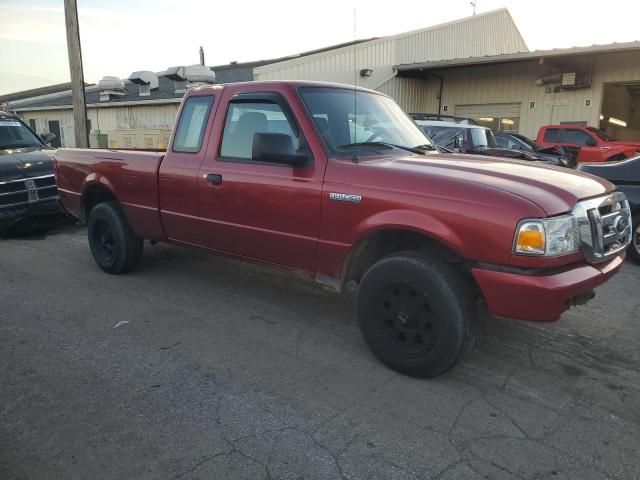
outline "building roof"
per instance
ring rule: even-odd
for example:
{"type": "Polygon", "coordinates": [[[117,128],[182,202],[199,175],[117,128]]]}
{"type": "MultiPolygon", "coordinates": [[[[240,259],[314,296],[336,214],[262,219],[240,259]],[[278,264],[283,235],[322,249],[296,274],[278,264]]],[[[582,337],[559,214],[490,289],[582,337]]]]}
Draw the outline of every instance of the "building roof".
{"type": "Polygon", "coordinates": [[[399,72],[415,70],[427,70],[487,64],[494,64],[536,60],[543,58],[596,54],[603,54],[630,51],[640,51],[640,41],[632,41],[634,42],[603,44],[579,47],[563,48],[547,50],[539,50],[528,52],[522,52],[488,56],[463,58],[396,65],[395,67],[399,72]]]}
{"type": "MultiPolygon", "coordinates": [[[[141,97],[138,85],[133,83],[128,80],[124,80],[124,95],[118,96],[112,96],[108,102],[99,102],[100,88],[97,84],[85,87],[86,102],[88,106],[96,106],[105,107],[136,103],[179,103],[184,93],[175,93],[175,83],[166,76],[166,72],[158,72],[159,88],[150,91],[150,95],[141,97]]],[[[316,54],[364,42],[370,41],[372,39],[364,39],[343,43],[284,57],[247,62],[232,62],[228,64],[209,67],[216,74],[216,84],[241,82],[253,80],[253,69],[260,66],[316,54]]],[[[31,91],[7,95],[7,102],[11,102],[10,109],[18,111],[61,108],[70,108],[72,104],[71,95],[71,83],[42,88],[42,93],[36,92],[32,95],[27,94],[31,91]]]]}
{"type": "Polygon", "coordinates": [[[501,52],[529,51],[525,41],[507,8],[500,8],[451,21],[393,35],[380,37],[337,45],[333,47],[310,52],[305,55],[274,60],[262,66],[256,66],[254,73],[259,76],[283,70],[296,65],[320,61],[329,57],[349,52],[351,46],[358,44],[358,49],[377,48],[387,45],[394,44],[390,49],[400,61],[404,58],[420,55],[425,59],[436,58],[452,58],[460,51],[481,53],[482,51],[501,52]]]}
{"type": "MultiPolygon", "coordinates": [[[[46,95],[66,91],[71,89],[71,82],[67,82],[65,83],[57,84],[23,91],[2,95],[0,97],[0,104],[7,102],[46,95]]],[[[93,84],[85,83],[85,87],[93,84]]]]}
{"type": "MultiPolygon", "coordinates": [[[[92,85],[85,88],[85,96],[87,105],[113,106],[118,104],[134,102],[167,101],[168,103],[175,102],[179,102],[182,97],[183,93],[175,93],[175,83],[164,76],[158,76],[159,84],[158,89],[151,90],[150,95],[142,97],[139,94],[139,86],[128,80],[124,80],[124,95],[113,95],[108,102],[100,102],[100,87],[97,85],[92,85]]],[[[10,109],[18,111],[29,109],[34,110],[42,108],[71,107],[72,103],[71,90],[52,94],[42,97],[26,99],[11,102],[10,109]]]]}

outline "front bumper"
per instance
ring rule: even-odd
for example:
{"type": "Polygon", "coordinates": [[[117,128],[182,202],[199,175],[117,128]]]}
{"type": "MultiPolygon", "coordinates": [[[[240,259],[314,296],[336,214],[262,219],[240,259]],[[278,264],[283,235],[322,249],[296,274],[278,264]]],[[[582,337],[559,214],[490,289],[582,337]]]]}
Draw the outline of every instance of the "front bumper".
{"type": "Polygon", "coordinates": [[[57,197],[47,199],[8,208],[0,208],[0,232],[6,231],[20,224],[31,222],[36,222],[55,217],[64,215],[59,206],[57,197]]]}
{"type": "Polygon", "coordinates": [[[624,259],[624,252],[609,261],[593,265],[586,264],[558,273],[547,275],[531,275],[479,268],[473,268],[472,273],[483,294],[490,313],[497,316],[540,322],[552,322],[558,320],[563,312],[574,303],[584,300],[586,294],[612,277],[620,268],[624,259]]]}

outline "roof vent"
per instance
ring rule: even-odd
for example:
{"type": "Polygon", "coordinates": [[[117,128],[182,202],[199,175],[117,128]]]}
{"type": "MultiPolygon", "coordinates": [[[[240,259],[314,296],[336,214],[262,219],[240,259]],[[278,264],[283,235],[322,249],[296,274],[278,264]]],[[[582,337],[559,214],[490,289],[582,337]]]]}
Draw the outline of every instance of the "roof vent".
{"type": "Polygon", "coordinates": [[[202,85],[206,85],[215,83],[215,73],[207,67],[203,65],[193,65],[189,66],[171,67],[165,72],[166,77],[175,82],[175,93],[184,93],[186,89],[202,85]]]}
{"type": "Polygon", "coordinates": [[[207,67],[203,65],[193,65],[184,67],[187,83],[187,88],[199,85],[206,84],[211,84],[215,82],[215,73],[207,67]]]}
{"type": "Polygon", "coordinates": [[[100,96],[99,100],[102,102],[106,102],[110,100],[112,96],[125,96],[124,85],[124,81],[118,77],[108,76],[104,76],[99,82],[100,96]]]}
{"type": "Polygon", "coordinates": [[[139,85],[139,96],[150,96],[152,90],[158,89],[159,85],[159,81],[157,76],[154,72],[148,71],[136,71],[129,76],[128,80],[135,84],[139,85]]]}
{"type": "Polygon", "coordinates": [[[174,82],[174,94],[184,94],[186,91],[186,76],[185,67],[179,66],[177,67],[170,67],[166,70],[165,75],[166,77],[174,82]]]}

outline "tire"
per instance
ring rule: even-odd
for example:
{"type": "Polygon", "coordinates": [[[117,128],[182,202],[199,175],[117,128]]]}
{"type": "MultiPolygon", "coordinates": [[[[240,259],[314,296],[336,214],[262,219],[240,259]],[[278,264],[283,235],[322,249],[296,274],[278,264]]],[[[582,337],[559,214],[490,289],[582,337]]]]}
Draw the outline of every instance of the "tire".
{"type": "Polygon", "coordinates": [[[107,201],[98,204],[90,212],[88,222],[88,239],[93,258],[101,269],[110,274],[123,274],[134,270],[138,265],[141,259],[143,251],[143,239],[139,238],[134,235],[120,206],[117,201],[107,201]]]}
{"type": "Polygon", "coordinates": [[[629,256],[636,263],[640,264],[640,211],[633,216],[632,223],[632,241],[628,249],[629,256]]]}
{"type": "Polygon", "coordinates": [[[385,258],[376,263],[366,272],[361,281],[357,301],[358,321],[365,341],[375,356],[383,363],[392,369],[410,376],[423,378],[434,377],[445,373],[459,362],[464,354],[471,349],[474,339],[470,324],[476,313],[474,298],[470,282],[452,266],[415,252],[403,252],[385,258]]]}

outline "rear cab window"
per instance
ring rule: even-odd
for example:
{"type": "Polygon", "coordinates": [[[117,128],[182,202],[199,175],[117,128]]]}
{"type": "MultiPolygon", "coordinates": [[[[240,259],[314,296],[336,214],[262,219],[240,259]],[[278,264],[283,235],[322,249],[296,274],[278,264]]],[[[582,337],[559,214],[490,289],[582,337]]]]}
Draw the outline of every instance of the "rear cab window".
{"type": "Polygon", "coordinates": [[[208,122],[209,116],[214,100],[213,96],[208,95],[206,96],[195,96],[189,97],[185,102],[177,126],[172,148],[173,152],[188,153],[196,153],[200,151],[202,146],[204,133],[208,122]]]}
{"type": "Polygon", "coordinates": [[[560,134],[561,130],[556,128],[549,128],[545,130],[543,139],[545,142],[556,143],[561,142],[561,136],[560,134]]]}

